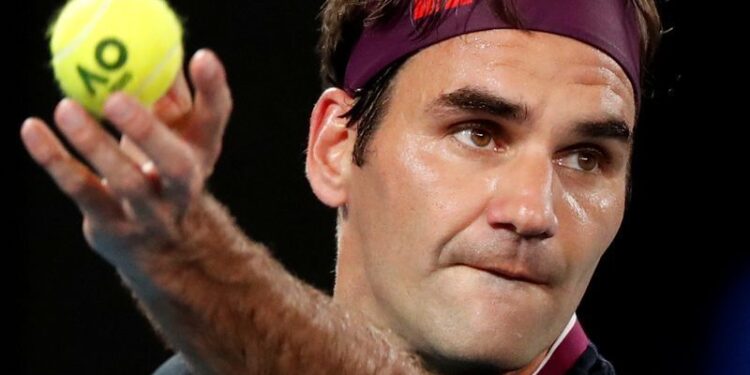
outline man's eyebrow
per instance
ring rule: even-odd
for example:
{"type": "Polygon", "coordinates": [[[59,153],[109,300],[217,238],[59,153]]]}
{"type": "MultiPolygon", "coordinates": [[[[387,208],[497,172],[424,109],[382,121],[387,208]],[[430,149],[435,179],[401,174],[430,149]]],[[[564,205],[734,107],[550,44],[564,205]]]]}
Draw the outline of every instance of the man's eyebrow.
{"type": "Polygon", "coordinates": [[[584,138],[588,138],[611,139],[623,144],[628,145],[632,144],[632,132],[625,121],[617,118],[612,118],[602,121],[586,121],[579,123],[575,126],[575,133],[584,138]]]}
{"type": "Polygon", "coordinates": [[[432,102],[427,108],[428,113],[434,113],[435,111],[458,110],[469,112],[484,112],[495,116],[512,119],[522,122],[527,118],[528,110],[524,104],[514,102],[510,100],[489,92],[485,90],[473,87],[464,87],[457,90],[441,95],[432,102]]]}
{"type": "MultiPolygon", "coordinates": [[[[518,103],[480,88],[467,86],[448,93],[442,94],[426,107],[428,113],[433,114],[448,111],[458,111],[486,113],[495,116],[509,119],[523,123],[528,117],[528,106],[524,103],[518,103]]],[[[573,130],[578,136],[586,138],[611,139],[629,146],[632,141],[632,133],[626,121],[616,117],[612,117],[601,121],[595,120],[587,120],[576,123],[573,130]]]]}

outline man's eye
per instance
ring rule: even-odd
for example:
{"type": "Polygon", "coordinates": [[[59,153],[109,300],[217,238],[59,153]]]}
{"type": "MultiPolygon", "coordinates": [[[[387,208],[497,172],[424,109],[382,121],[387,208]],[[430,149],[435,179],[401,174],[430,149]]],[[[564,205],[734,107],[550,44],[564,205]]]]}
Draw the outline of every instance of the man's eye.
{"type": "Polygon", "coordinates": [[[591,172],[601,167],[604,157],[599,151],[586,149],[570,153],[562,158],[558,164],[570,168],[586,172],[591,172]]]}
{"type": "Polygon", "coordinates": [[[457,140],[470,147],[480,148],[493,150],[497,148],[493,138],[493,134],[490,130],[479,127],[469,127],[457,131],[454,136],[457,140]]]}

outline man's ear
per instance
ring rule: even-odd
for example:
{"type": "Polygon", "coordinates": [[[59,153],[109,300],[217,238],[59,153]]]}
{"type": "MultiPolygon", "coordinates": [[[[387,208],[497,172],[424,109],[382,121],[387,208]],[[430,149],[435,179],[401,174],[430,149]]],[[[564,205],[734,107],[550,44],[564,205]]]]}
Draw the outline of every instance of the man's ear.
{"type": "Polygon", "coordinates": [[[336,88],[329,88],[322,93],[314,107],[310,119],[309,136],[306,159],[306,175],[314,193],[323,203],[331,207],[338,207],[347,202],[348,182],[352,160],[352,152],[356,136],[356,130],[347,128],[347,118],[341,116],[349,111],[354,100],[343,90],[336,88]]]}

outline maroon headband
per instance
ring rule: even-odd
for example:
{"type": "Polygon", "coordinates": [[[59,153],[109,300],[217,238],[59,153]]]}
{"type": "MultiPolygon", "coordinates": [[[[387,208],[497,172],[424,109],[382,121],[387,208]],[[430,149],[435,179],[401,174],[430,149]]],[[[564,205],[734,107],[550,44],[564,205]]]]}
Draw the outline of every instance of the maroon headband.
{"type": "MultiPolygon", "coordinates": [[[[428,32],[419,32],[416,22],[422,18],[436,16],[436,10],[431,8],[432,0],[417,0],[412,11],[385,24],[365,28],[353,49],[345,73],[344,88],[352,95],[382,70],[397,60],[432,45],[455,36],[484,30],[514,27],[501,19],[490,7],[490,0],[447,0],[446,12],[438,20],[438,24],[428,32]]],[[[522,21],[524,29],[552,33],[573,38],[588,44],[610,55],[623,69],[629,77],[635,93],[636,108],[640,108],[640,36],[636,18],[636,12],[631,2],[626,0],[514,0],[515,7],[522,21]]]]}

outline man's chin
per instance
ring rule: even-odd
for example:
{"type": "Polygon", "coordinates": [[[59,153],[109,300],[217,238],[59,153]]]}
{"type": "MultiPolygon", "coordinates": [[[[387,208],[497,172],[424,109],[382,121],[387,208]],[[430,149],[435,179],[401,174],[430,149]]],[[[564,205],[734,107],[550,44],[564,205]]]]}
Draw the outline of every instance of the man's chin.
{"type": "Polygon", "coordinates": [[[559,310],[549,289],[541,286],[510,280],[487,280],[487,276],[472,274],[461,279],[459,283],[448,286],[443,285],[441,297],[430,304],[428,327],[420,323],[425,346],[420,352],[436,366],[452,370],[445,373],[496,373],[500,370],[508,371],[524,367],[546,350],[557,337],[556,327],[564,323],[559,310]]]}
{"type": "MultiPolygon", "coordinates": [[[[432,285],[433,295],[429,298],[430,312],[438,326],[452,332],[443,338],[464,341],[467,346],[475,347],[478,341],[505,341],[517,344],[519,340],[524,341],[555,324],[561,312],[552,288],[546,286],[523,281],[503,279],[485,272],[469,269],[458,269],[452,274],[444,273],[442,278],[432,285]],[[466,340],[458,339],[465,336],[466,340]],[[499,339],[492,340],[493,336],[499,339]]],[[[562,319],[559,323],[564,324],[567,319],[562,319]]]]}
{"type": "Polygon", "coordinates": [[[557,336],[543,328],[550,326],[536,319],[528,320],[531,316],[512,315],[503,320],[496,319],[488,321],[484,313],[472,314],[465,311],[451,317],[445,316],[445,320],[456,319],[451,327],[439,323],[431,327],[424,327],[428,332],[422,346],[415,350],[437,369],[445,369],[450,371],[439,373],[469,373],[474,374],[505,372],[525,367],[548,348],[557,336]]]}

